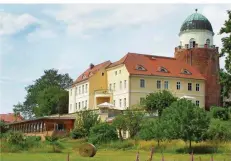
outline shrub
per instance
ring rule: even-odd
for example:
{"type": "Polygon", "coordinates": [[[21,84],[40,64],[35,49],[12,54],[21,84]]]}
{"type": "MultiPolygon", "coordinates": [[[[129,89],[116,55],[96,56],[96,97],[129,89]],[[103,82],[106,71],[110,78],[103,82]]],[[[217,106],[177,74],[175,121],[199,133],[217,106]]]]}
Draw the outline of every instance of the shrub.
{"type": "Polygon", "coordinates": [[[59,141],[58,142],[58,137],[51,136],[47,136],[45,137],[46,141],[47,144],[52,146],[53,153],[54,152],[61,152],[60,148],[61,150],[63,147],[59,141]]]}
{"type": "Polygon", "coordinates": [[[85,137],[86,133],[83,129],[73,129],[71,133],[71,138],[76,139],[82,138],[85,137]]]}
{"type": "Polygon", "coordinates": [[[227,120],[229,119],[229,110],[227,108],[217,107],[215,106],[210,109],[211,111],[211,113],[212,117],[216,119],[227,120]]]}
{"type": "Polygon", "coordinates": [[[90,132],[89,141],[93,143],[94,144],[98,144],[107,143],[111,141],[118,140],[117,132],[115,127],[106,123],[103,123],[99,124],[91,128],[90,132]]]}
{"type": "Polygon", "coordinates": [[[106,146],[113,149],[123,149],[121,150],[132,149],[130,148],[134,147],[134,143],[132,141],[126,140],[122,142],[120,141],[111,142],[109,145],[106,146]]]}

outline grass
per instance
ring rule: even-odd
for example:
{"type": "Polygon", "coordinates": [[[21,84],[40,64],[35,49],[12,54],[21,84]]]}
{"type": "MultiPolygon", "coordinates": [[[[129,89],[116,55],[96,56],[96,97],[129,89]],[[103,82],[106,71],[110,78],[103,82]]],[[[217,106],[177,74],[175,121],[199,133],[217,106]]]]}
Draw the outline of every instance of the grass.
{"type": "MultiPolygon", "coordinates": [[[[161,152],[163,149],[164,153],[165,161],[190,161],[190,155],[186,153],[181,152],[181,155],[177,152],[185,148],[185,144],[182,140],[175,140],[170,142],[166,141],[162,142],[159,148],[156,147],[157,143],[156,141],[139,141],[135,144],[134,140],[129,140],[122,142],[115,142],[98,146],[98,150],[95,157],[91,158],[86,158],[82,157],[78,154],[78,150],[81,145],[87,141],[83,140],[74,140],[65,138],[60,140],[61,144],[65,148],[61,149],[61,153],[51,153],[52,149],[51,147],[42,143],[38,148],[31,148],[28,152],[10,153],[1,153],[1,161],[67,161],[67,153],[70,153],[70,161],[135,161],[137,152],[138,150],[140,153],[140,161],[147,161],[150,155],[150,147],[154,144],[155,150],[153,161],[161,161],[161,152]]],[[[221,144],[218,153],[214,154],[214,161],[231,161],[231,143],[221,144]]],[[[211,147],[213,147],[212,143],[206,142],[200,143],[193,143],[193,146],[199,148],[199,152],[201,149],[203,152],[211,147]]],[[[212,152],[210,150],[208,154],[195,154],[194,161],[200,161],[199,157],[201,157],[201,161],[210,161],[211,156],[212,152]]]]}
{"type": "MultiPolygon", "coordinates": [[[[117,150],[119,151],[105,150],[99,150],[94,158],[86,158],[79,156],[78,152],[77,151],[70,154],[70,161],[134,161],[136,158],[136,153],[138,153],[134,150],[125,151],[117,150]]],[[[5,153],[1,154],[1,161],[66,161],[67,159],[67,153],[5,153]]],[[[190,161],[190,155],[188,154],[171,154],[167,153],[163,156],[165,156],[165,161],[190,161]]],[[[214,155],[214,161],[231,161],[231,155],[225,154],[218,154],[214,155]]],[[[208,155],[195,155],[194,157],[194,161],[199,161],[200,156],[202,161],[210,161],[211,155],[206,154],[208,155]]],[[[140,151],[140,161],[147,161],[150,154],[148,151],[140,151]]],[[[160,161],[161,157],[160,153],[156,153],[158,154],[154,154],[153,161],[160,161]]]]}

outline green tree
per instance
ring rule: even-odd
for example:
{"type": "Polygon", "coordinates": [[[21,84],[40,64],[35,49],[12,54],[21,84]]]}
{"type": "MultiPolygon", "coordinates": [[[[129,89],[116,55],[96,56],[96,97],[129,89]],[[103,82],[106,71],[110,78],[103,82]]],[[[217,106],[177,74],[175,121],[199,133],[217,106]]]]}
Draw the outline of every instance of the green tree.
{"type": "Polygon", "coordinates": [[[47,136],[45,137],[46,141],[47,144],[52,146],[52,148],[53,152],[57,152],[57,148],[62,148],[62,146],[59,141],[58,138],[58,137],[51,136],[47,136]]]}
{"type": "Polygon", "coordinates": [[[89,141],[94,144],[96,144],[109,143],[107,142],[118,140],[118,137],[117,132],[115,127],[106,123],[101,123],[97,125],[95,125],[95,126],[91,128],[89,137],[89,141]]]}
{"type": "Polygon", "coordinates": [[[213,118],[224,120],[228,120],[229,118],[229,109],[227,108],[213,106],[212,108],[211,106],[210,112],[213,118]]]}
{"type": "Polygon", "coordinates": [[[160,144],[160,140],[161,142],[164,138],[163,130],[162,126],[161,121],[153,119],[151,120],[149,120],[145,122],[141,128],[141,129],[139,133],[140,138],[145,140],[149,140],[154,139],[158,141],[158,147],[160,144]]]}
{"type": "Polygon", "coordinates": [[[231,91],[231,10],[229,10],[228,12],[227,10],[228,16],[228,20],[225,21],[224,26],[220,29],[220,33],[218,34],[225,34],[226,36],[221,39],[222,43],[222,47],[223,46],[221,50],[220,56],[226,56],[225,59],[225,70],[221,70],[220,75],[220,81],[222,88],[222,95],[223,99],[225,97],[229,98],[231,91]]]}
{"type": "MultiPolygon", "coordinates": [[[[71,86],[73,82],[73,81],[69,76],[68,74],[60,74],[59,75],[58,70],[52,69],[48,70],[45,70],[44,73],[45,74],[33,82],[35,83],[26,87],[27,94],[23,103],[18,103],[18,104],[14,106],[14,111],[20,112],[24,117],[29,118],[35,116],[42,116],[47,114],[47,113],[51,114],[55,114],[58,110],[49,111],[45,110],[45,114],[44,112],[43,114],[44,108],[46,106],[48,107],[52,106],[49,104],[55,104],[63,107],[68,104],[67,103],[65,94],[64,90],[71,86]],[[58,102],[52,102],[52,103],[47,99],[45,99],[46,97],[41,95],[43,94],[50,97],[51,99],[52,94],[54,94],[54,92],[61,92],[61,94],[58,94],[53,95],[52,101],[56,100],[58,102]],[[43,97],[45,100],[42,100],[43,97]],[[47,103],[45,106],[45,103],[45,102],[47,103]],[[59,88],[60,90],[56,89],[59,88]],[[61,98],[59,99],[56,98],[61,98]]],[[[63,112],[65,110],[61,108],[63,112]]],[[[53,109],[55,108],[51,108],[49,109],[53,109]]],[[[57,109],[59,109],[58,106],[57,109]]]]}
{"type": "Polygon", "coordinates": [[[125,115],[122,114],[118,115],[117,115],[113,121],[113,127],[114,125],[119,132],[119,137],[121,141],[123,141],[122,130],[125,131],[127,130],[127,123],[125,115]]]}
{"type": "Polygon", "coordinates": [[[72,132],[72,137],[76,139],[76,138],[80,138],[89,136],[90,132],[90,129],[94,126],[100,123],[100,119],[98,114],[94,111],[85,110],[77,113],[75,124],[74,128],[72,132]]]}
{"type": "Polygon", "coordinates": [[[0,134],[6,133],[8,130],[8,128],[6,124],[3,120],[0,120],[0,134]]]}
{"type": "Polygon", "coordinates": [[[215,144],[217,148],[219,144],[220,143],[231,140],[231,122],[229,121],[222,121],[218,119],[212,119],[208,129],[207,134],[210,140],[212,140],[215,144]]]}
{"type": "Polygon", "coordinates": [[[39,106],[35,108],[35,110],[36,116],[45,116],[58,113],[59,114],[68,113],[68,104],[69,96],[67,91],[63,89],[56,86],[51,86],[49,87],[48,87],[42,91],[39,92],[37,98],[37,102],[39,106]]]}
{"type": "Polygon", "coordinates": [[[144,115],[144,113],[140,111],[136,111],[132,110],[128,109],[130,110],[125,111],[124,115],[126,120],[127,128],[127,129],[129,132],[131,138],[133,138],[137,135],[141,128],[141,123],[143,119],[144,115]]]}
{"type": "Polygon", "coordinates": [[[162,116],[161,121],[163,121],[163,127],[164,127],[163,131],[168,139],[181,139],[185,141],[185,142],[189,141],[189,147],[191,150],[191,142],[194,141],[198,141],[202,140],[207,130],[209,125],[210,119],[207,115],[206,111],[204,109],[200,108],[190,101],[185,99],[180,99],[172,104],[170,107],[164,110],[162,116]]]}
{"type": "Polygon", "coordinates": [[[158,114],[159,119],[161,115],[163,110],[168,107],[175,101],[177,100],[176,97],[173,96],[172,93],[166,90],[162,90],[164,91],[160,91],[153,93],[148,94],[144,102],[144,107],[146,111],[152,114],[152,113],[157,112],[158,114]]]}

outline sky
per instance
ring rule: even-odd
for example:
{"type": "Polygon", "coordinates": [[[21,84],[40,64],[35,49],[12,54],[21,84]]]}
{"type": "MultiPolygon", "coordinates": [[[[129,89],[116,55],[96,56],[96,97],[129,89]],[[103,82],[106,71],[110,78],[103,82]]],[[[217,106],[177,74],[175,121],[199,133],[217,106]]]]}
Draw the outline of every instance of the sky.
{"type": "MultiPolygon", "coordinates": [[[[179,39],[178,35],[183,22],[190,14],[194,13],[196,8],[202,14],[208,18],[212,25],[214,32],[214,44],[220,48],[222,47],[221,39],[223,35],[217,35],[220,29],[228,18],[226,11],[231,8],[231,4],[42,4],[38,5],[32,4],[17,4],[6,5],[0,4],[0,113],[8,113],[12,112],[13,106],[19,102],[23,102],[26,95],[25,87],[31,84],[43,74],[43,71],[51,68],[58,69],[60,73],[68,73],[72,79],[76,79],[81,73],[88,68],[90,63],[96,64],[109,60],[113,62],[118,60],[129,52],[167,56],[174,57],[174,48],[179,45],[179,39]]],[[[222,69],[224,66],[224,57],[219,61],[222,69]]]]}

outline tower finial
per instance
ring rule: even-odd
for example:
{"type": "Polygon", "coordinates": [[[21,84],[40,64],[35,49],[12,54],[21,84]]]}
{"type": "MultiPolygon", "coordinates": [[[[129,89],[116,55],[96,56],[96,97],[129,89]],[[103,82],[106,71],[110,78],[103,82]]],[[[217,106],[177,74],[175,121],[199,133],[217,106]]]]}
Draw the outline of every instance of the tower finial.
{"type": "Polygon", "coordinates": [[[198,9],[195,9],[195,10],[197,14],[198,9]]]}

